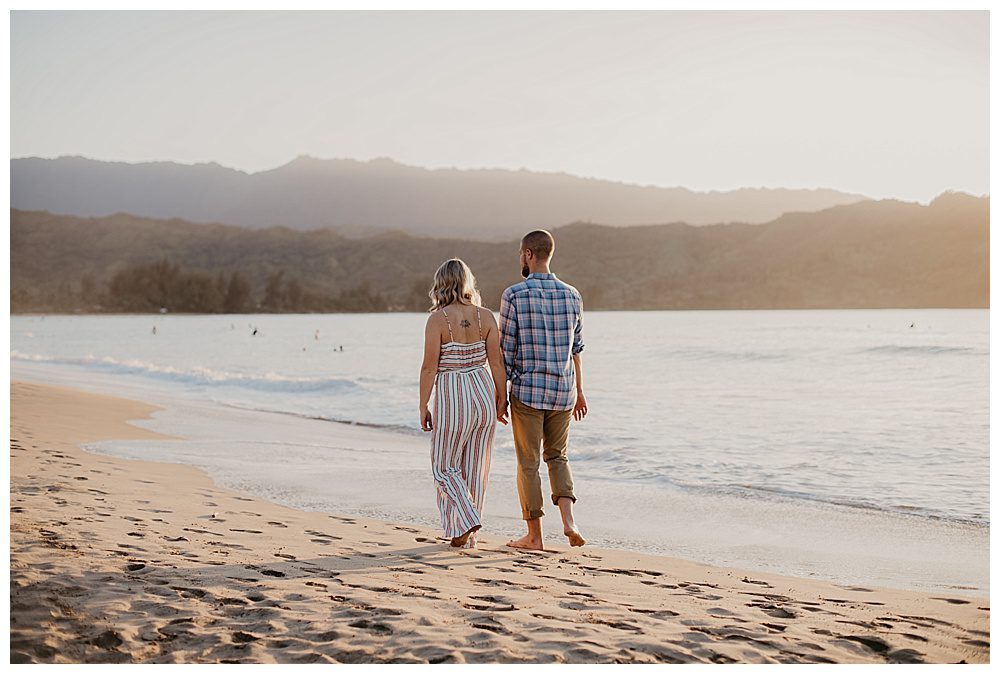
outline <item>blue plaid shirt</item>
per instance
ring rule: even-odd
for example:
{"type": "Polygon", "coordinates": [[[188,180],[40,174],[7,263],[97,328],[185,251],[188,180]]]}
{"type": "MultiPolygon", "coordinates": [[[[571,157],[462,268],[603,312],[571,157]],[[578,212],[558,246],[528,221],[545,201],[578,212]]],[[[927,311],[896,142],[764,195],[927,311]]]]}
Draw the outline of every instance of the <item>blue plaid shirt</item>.
{"type": "Polygon", "coordinates": [[[537,409],[562,410],[572,409],[576,402],[575,373],[572,357],[584,349],[582,334],[582,296],[574,287],[561,281],[552,273],[532,273],[525,280],[506,289],[501,297],[500,312],[501,344],[508,378],[511,382],[511,392],[520,402],[537,409]]]}

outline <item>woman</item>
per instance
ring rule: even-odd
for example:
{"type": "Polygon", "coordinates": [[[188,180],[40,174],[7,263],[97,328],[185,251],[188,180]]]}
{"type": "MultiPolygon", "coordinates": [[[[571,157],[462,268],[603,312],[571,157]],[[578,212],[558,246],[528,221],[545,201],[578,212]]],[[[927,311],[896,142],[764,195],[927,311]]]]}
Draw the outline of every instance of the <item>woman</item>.
{"type": "Polygon", "coordinates": [[[432,472],[437,488],[437,501],[445,534],[454,547],[476,547],[475,532],[482,527],[482,510],[496,421],[506,424],[507,382],[499,344],[499,330],[492,311],[481,309],[481,301],[472,272],[462,260],[455,258],[444,262],[436,271],[429,295],[432,304],[426,325],[424,355],[420,376],[420,422],[423,430],[431,433],[431,454],[432,472]],[[431,388],[435,388],[434,412],[429,409],[431,388]]]}

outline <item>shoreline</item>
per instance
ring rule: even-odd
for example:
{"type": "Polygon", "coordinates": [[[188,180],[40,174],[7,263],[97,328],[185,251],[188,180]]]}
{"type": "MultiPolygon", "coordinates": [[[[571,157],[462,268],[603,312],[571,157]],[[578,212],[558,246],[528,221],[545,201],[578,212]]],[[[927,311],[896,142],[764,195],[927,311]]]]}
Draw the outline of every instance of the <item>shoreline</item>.
{"type": "MultiPolygon", "coordinates": [[[[975,598],[989,596],[988,527],[921,518],[910,513],[843,507],[809,499],[767,498],[692,488],[670,489],[656,483],[604,479],[582,470],[575,475],[587,497],[578,504],[577,515],[592,546],[681,559],[717,566],[853,585],[952,593],[975,598]]],[[[116,376],[95,374],[84,379],[70,369],[36,368],[18,364],[15,378],[139,400],[161,408],[154,416],[135,422],[148,430],[183,433],[185,440],[128,442],[106,440],[83,445],[89,453],[126,459],[161,461],[199,467],[219,485],[278,505],[404,524],[433,532],[439,525],[432,484],[428,478],[421,435],[359,425],[334,423],[278,410],[261,411],[257,406],[198,399],[116,376]],[[270,467],[275,453],[291,452],[277,471],[270,467]],[[381,492],[386,479],[398,488],[389,493],[381,492]],[[362,458],[367,454],[379,457],[377,464],[362,458]]],[[[519,537],[523,528],[517,501],[512,448],[502,446],[494,456],[487,507],[490,531],[496,536],[519,537]]]]}
{"type": "MultiPolygon", "coordinates": [[[[990,522],[967,517],[941,514],[915,507],[909,509],[891,508],[869,503],[807,495],[778,489],[767,490],[756,487],[731,487],[727,489],[681,484],[671,484],[671,488],[696,494],[701,493],[711,494],[726,493],[739,496],[746,494],[765,495],[769,498],[781,500],[790,504],[805,504],[847,509],[884,515],[920,522],[930,522],[990,531],[990,522]]],[[[332,424],[336,427],[361,428],[390,433],[409,438],[421,438],[425,435],[418,429],[396,424],[366,422],[326,417],[276,409],[259,408],[219,402],[218,404],[235,410],[302,419],[332,424]]],[[[663,486],[654,480],[649,481],[630,479],[628,483],[655,486],[663,486]]],[[[620,486],[621,482],[612,478],[597,478],[587,474],[589,480],[602,479],[620,486]]]]}
{"type": "Polygon", "coordinates": [[[857,586],[707,565],[675,558],[588,547],[555,546],[543,553],[513,552],[495,535],[484,536],[478,550],[453,551],[430,529],[292,508],[220,487],[201,469],[186,465],[119,458],[86,452],[79,444],[101,440],[170,438],[126,422],[149,417],[156,405],[69,388],[11,380],[11,662],[896,662],[989,662],[989,599],[857,586]]]}

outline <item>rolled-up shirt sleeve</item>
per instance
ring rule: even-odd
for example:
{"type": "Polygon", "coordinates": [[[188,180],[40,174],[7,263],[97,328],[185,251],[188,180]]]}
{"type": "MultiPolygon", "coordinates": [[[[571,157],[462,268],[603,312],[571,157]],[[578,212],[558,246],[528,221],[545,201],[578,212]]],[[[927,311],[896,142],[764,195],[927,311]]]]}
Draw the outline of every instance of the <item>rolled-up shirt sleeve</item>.
{"type": "Polygon", "coordinates": [[[578,312],[577,319],[574,331],[574,336],[572,350],[572,354],[575,355],[580,353],[584,350],[583,331],[583,306],[582,297],[578,297],[578,312]]]}
{"type": "Polygon", "coordinates": [[[517,346],[517,318],[515,309],[513,305],[510,290],[506,289],[502,295],[500,306],[500,339],[505,368],[508,379],[513,379],[514,371],[514,362],[517,346]]]}

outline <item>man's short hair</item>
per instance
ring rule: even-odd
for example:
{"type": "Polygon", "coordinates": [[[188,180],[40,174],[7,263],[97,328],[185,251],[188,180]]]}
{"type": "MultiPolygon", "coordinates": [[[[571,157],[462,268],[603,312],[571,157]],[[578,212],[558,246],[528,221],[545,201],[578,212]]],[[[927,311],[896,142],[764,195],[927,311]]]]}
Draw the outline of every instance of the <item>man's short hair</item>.
{"type": "Polygon", "coordinates": [[[547,230],[534,230],[523,237],[521,243],[522,248],[530,250],[534,256],[542,260],[546,260],[550,259],[554,251],[555,245],[554,237],[547,230]]]}

